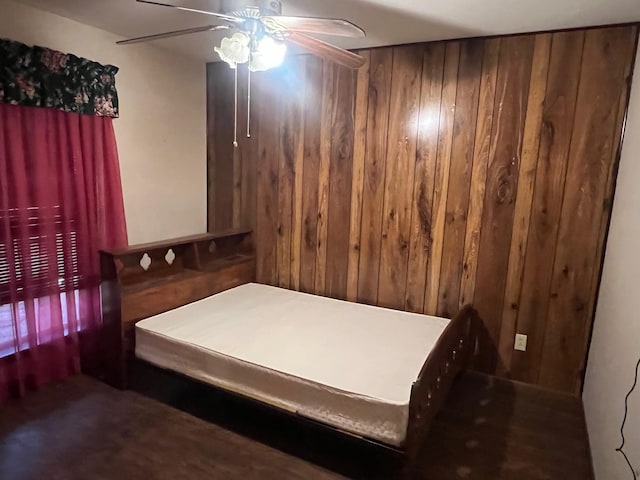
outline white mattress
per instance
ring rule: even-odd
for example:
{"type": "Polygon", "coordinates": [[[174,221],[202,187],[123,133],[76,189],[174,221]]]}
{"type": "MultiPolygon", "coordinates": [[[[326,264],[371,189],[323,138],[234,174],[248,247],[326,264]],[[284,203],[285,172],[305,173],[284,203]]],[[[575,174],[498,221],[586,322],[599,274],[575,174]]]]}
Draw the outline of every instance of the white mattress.
{"type": "Polygon", "coordinates": [[[139,322],[136,326],[136,356],[153,364],[299,414],[355,434],[400,447],[406,436],[411,387],[426,359],[449,320],[331,299],[258,284],[246,284],[139,322]]]}

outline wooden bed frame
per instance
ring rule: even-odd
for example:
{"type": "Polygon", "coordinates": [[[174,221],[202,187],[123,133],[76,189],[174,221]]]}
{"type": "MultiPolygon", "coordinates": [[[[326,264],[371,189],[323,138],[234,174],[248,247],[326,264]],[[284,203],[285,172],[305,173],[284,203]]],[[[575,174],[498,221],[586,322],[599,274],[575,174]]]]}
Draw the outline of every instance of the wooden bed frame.
{"type": "MultiPolygon", "coordinates": [[[[135,357],[135,323],[143,319],[207,297],[214,294],[255,280],[255,259],[250,230],[237,230],[216,234],[205,234],[101,252],[102,283],[101,288],[105,336],[110,360],[105,380],[118,388],[128,388],[127,363],[135,357]]],[[[447,326],[426,360],[411,391],[407,436],[402,451],[408,469],[412,466],[434,417],[443,403],[456,376],[468,366],[476,345],[476,333],[479,320],[475,310],[468,305],[459,311],[447,326]]],[[[327,425],[331,429],[341,431],[327,425]]]]}

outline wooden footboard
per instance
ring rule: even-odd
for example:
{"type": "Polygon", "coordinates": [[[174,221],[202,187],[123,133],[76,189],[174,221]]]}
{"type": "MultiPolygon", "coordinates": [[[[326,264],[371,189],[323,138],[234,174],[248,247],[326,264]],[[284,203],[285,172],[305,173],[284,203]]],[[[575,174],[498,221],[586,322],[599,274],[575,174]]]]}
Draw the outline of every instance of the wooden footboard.
{"type": "Polygon", "coordinates": [[[412,465],[425,438],[433,419],[444,401],[455,378],[467,365],[475,347],[475,326],[478,318],[477,313],[471,306],[464,306],[450,322],[423,365],[417,381],[412,386],[410,401],[408,427],[405,449],[408,465],[412,465]]]}

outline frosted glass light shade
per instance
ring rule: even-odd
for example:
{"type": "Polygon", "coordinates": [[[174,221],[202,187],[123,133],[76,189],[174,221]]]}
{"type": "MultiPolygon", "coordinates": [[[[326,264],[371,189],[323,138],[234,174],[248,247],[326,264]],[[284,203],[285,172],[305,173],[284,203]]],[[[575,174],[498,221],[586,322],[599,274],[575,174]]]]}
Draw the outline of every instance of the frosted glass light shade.
{"type": "Polygon", "coordinates": [[[249,55],[250,51],[249,47],[250,39],[249,35],[243,32],[238,32],[229,37],[223,38],[219,47],[214,47],[214,51],[219,55],[222,60],[229,64],[232,68],[236,68],[238,64],[242,64],[249,61],[249,55]]]}
{"type": "Polygon", "coordinates": [[[269,36],[264,36],[259,42],[256,51],[252,52],[249,67],[252,72],[268,70],[277,67],[282,64],[287,51],[286,44],[283,42],[275,40],[269,36]]]}

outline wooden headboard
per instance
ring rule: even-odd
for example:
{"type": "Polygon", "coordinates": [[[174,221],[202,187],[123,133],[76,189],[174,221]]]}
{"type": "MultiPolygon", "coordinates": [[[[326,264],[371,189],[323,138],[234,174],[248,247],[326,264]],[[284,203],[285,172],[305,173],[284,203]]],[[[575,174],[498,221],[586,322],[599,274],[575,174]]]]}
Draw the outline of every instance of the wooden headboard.
{"type": "Polygon", "coordinates": [[[110,384],[119,388],[127,388],[127,361],[134,356],[135,344],[135,323],[143,319],[207,297],[214,294],[255,280],[255,256],[250,230],[234,230],[220,233],[196,235],[101,252],[101,289],[103,320],[108,361],[104,379],[110,384]]]}

